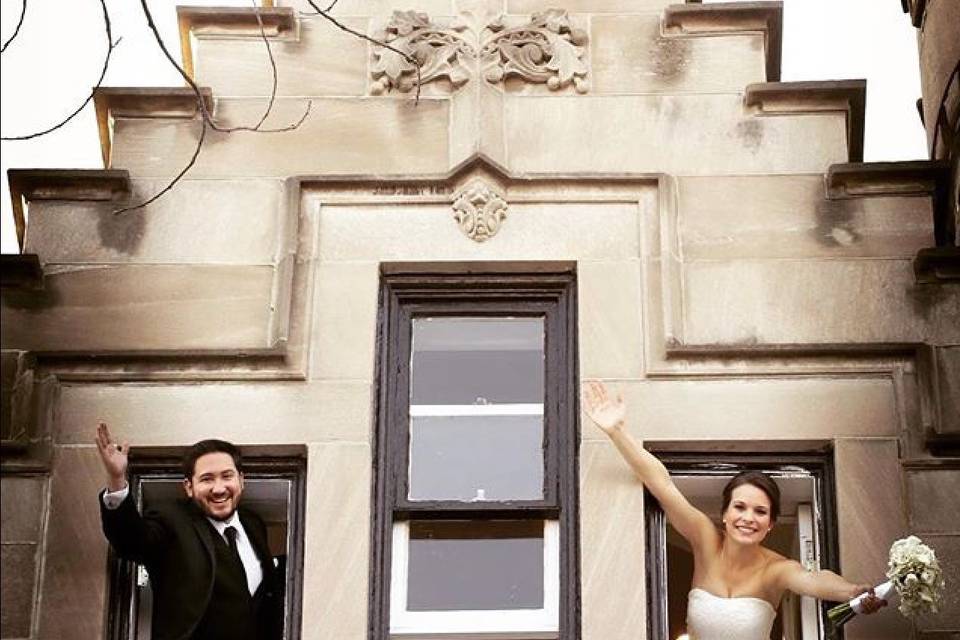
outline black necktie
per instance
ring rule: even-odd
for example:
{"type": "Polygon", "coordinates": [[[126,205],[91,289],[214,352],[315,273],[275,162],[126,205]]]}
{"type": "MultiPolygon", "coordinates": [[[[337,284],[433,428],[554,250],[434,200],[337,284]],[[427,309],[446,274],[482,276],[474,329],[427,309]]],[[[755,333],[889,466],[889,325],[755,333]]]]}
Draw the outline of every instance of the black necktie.
{"type": "Polygon", "coordinates": [[[241,568],[243,568],[245,574],[245,568],[239,553],[237,542],[238,530],[232,526],[226,527],[224,532],[228,542],[231,551],[234,558],[241,568]]]}

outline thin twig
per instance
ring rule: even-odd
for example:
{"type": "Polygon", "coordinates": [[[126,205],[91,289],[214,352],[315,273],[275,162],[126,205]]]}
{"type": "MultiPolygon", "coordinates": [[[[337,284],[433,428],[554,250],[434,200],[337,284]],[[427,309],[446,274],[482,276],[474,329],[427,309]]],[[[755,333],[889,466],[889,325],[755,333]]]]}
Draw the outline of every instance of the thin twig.
{"type": "Polygon", "coordinates": [[[374,38],[346,26],[330,15],[327,10],[322,9],[316,4],[314,0],[307,0],[308,4],[315,10],[315,13],[301,12],[301,15],[319,15],[327,20],[342,30],[364,40],[376,45],[392,51],[403,57],[406,61],[415,66],[417,76],[415,100],[415,104],[419,103],[421,87],[421,64],[412,56],[394,47],[383,41],[374,38]]]}
{"type": "Polygon", "coordinates": [[[27,0],[23,0],[22,5],[21,13],[17,24],[15,29],[13,33],[7,41],[2,45],[2,49],[0,49],[0,53],[5,52],[8,46],[17,36],[22,25],[24,21],[27,3],[27,0]]]}
{"type": "Polygon", "coordinates": [[[252,129],[259,130],[269,115],[274,104],[277,92],[278,84],[278,72],[276,63],[269,40],[266,34],[263,22],[257,2],[257,0],[251,0],[254,8],[256,18],[258,23],[260,34],[266,48],[272,71],[272,87],[269,102],[260,120],[252,129]]]}
{"type": "Polygon", "coordinates": [[[41,131],[26,135],[9,137],[0,135],[0,139],[7,141],[19,141],[26,140],[45,135],[54,131],[64,126],[80,113],[93,98],[100,87],[104,79],[108,69],[112,53],[114,49],[120,42],[123,38],[119,38],[114,42],[112,38],[112,27],[108,11],[105,0],[100,0],[103,12],[108,49],[103,64],[102,70],[99,78],[96,84],[82,104],[77,108],[68,116],[57,124],[41,131]]]}
{"type": "MultiPolygon", "coordinates": [[[[127,212],[145,207],[154,202],[171,190],[195,164],[203,145],[208,125],[207,120],[201,118],[201,130],[197,145],[190,160],[184,168],[160,191],[148,199],[138,204],[118,209],[113,211],[114,216],[127,212]]],[[[197,101],[202,102],[204,98],[200,97],[197,101]]]]}
{"type": "Polygon", "coordinates": [[[332,2],[326,7],[325,12],[329,12],[335,7],[339,0],[332,0],[332,2]]]}

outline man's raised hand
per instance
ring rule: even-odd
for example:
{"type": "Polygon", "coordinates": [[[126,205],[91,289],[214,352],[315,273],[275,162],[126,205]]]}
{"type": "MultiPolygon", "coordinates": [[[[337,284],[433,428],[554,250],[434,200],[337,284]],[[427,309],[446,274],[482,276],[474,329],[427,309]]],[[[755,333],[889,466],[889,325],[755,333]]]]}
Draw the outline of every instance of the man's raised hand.
{"type": "Polygon", "coordinates": [[[107,489],[112,492],[121,490],[127,486],[128,450],[128,443],[119,444],[114,441],[106,424],[101,422],[98,426],[96,436],[96,442],[104,468],[108,477],[107,489]]]}

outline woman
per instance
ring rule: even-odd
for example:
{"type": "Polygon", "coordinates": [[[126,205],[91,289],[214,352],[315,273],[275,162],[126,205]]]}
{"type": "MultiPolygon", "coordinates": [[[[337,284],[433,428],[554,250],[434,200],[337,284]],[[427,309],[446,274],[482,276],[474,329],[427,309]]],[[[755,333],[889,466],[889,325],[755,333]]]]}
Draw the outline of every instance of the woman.
{"type": "Polygon", "coordinates": [[[657,498],[671,525],[690,543],[694,558],[694,572],[688,604],[687,625],[691,640],[768,640],[781,597],[788,590],[800,595],[834,601],[846,601],[862,593],[870,592],[863,610],[871,614],[887,604],[873,595],[869,585],[855,584],[830,571],[807,571],[798,563],[762,546],[762,542],[771,530],[779,513],[779,490],[774,482],[760,472],[742,473],[729,482],[723,493],[722,530],[718,529],[708,517],[689,503],[672,481],[667,470],[658,459],[638,445],[624,427],[625,407],[621,396],[612,397],[600,382],[587,382],[582,389],[586,413],[610,438],[649,491],[657,498]]]}

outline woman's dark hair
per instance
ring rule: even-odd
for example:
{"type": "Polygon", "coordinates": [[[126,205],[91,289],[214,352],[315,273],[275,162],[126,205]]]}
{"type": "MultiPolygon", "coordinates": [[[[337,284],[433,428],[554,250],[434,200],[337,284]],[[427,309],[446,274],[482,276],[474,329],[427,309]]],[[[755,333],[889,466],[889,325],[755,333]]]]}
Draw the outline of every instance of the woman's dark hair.
{"type": "Polygon", "coordinates": [[[236,468],[238,472],[242,472],[242,462],[240,453],[238,448],[230,442],[214,439],[206,439],[198,442],[189,447],[185,453],[182,460],[182,468],[185,478],[192,479],[195,469],[196,462],[201,456],[212,453],[226,453],[232,457],[236,468]]]}
{"type": "Polygon", "coordinates": [[[771,522],[775,522],[780,514],[780,490],[776,482],[760,471],[745,471],[736,475],[727,483],[722,492],[723,504],[721,512],[726,512],[732,498],[733,491],[738,487],[744,485],[751,485],[763,491],[767,496],[771,505],[771,522]]]}

